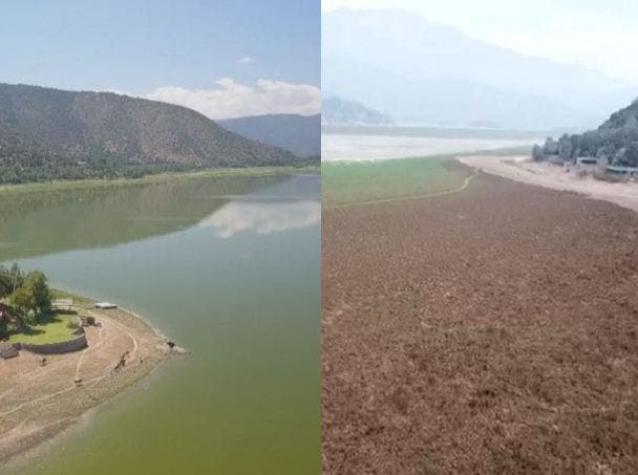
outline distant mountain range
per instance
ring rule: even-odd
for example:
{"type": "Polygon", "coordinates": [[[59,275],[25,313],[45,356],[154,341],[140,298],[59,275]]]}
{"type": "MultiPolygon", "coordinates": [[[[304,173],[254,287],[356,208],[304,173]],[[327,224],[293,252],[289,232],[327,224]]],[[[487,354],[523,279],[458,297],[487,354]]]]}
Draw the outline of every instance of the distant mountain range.
{"type": "Polygon", "coordinates": [[[333,96],[322,99],[322,115],[321,119],[322,123],[330,125],[391,125],[393,122],[389,116],[378,111],[369,108],[360,103],[353,101],[344,100],[338,97],[333,96]]]}
{"type": "Polygon", "coordinates": [[[104,92],[74,92],[33,86],[0,84],[0,182],[38,181],[55,178],[62,179],[120,176],[137,176],[157,171],[211,167],[236,167],[295,164],[299,161],[291,152],[244,138],[221,127],[200,113],[183,107],[104,92]]]}
{"type": "Polygon", "coordinates": [[[274,114],[217,121],[220,125],[228,130],[255,141],[283,148],[290,151],[300,157],[320,156],[321,152],[321,115],[307,116],[288,114],[274,114]]]}
{"type": "Polygon", "coordinates": [[[358,10],[343,9],[322,14],[322,88],[324,95],[334,95],[361,103],[391,116],[396,122],[449,127],[493,127],[546,130],[552,128],[587,128],[599,123],[610,113],[638,96],[638,87],[579,66],[566,65],[524,55],[472,38],[453,28],[432,23],[416,14],[395,9],[377,10],[358,10]]]}
{"type": "Polygon", "coordinates": [[[589,131],[582,134],[563,135],[557,141],[549,137],[542,148],[537,144],[534,148],[534,159],[541,160],[549,156],[559,155],[564,161],[573,161],[578,157],[595,157],[613,165],[638,167],[638,99],[630,105],[614,113],[601,125],[595,130],[589,131]]]}

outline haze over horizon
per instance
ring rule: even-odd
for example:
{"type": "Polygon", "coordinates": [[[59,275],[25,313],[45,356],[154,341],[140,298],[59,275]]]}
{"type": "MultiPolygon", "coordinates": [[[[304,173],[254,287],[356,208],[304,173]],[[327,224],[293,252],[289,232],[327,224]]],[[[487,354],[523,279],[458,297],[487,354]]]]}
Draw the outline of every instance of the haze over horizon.
{"type": "MultiPolygon", "coordinates": [[[[390,116],[396,123],[448,127],[478,127],[544,130],[550,129],[579,130],[596,126],[616,110],[627,105],[638,96],[638,83],[614,78],[590,65],[572,64],[528,51],[522,53],[503,43],[482,39],[453,24],[433,20],[414,8],[408,10],[395,7],[412,5],[411,0],[400,2],[392,8],[371,8],[385,6],[381,0],[332,2],[324,5],[322,17],[322,89],[324,96],[335,96],[362,104],[390,116]]],[[[528,19],[518,18],[521,28],[528,19]]],[[[580,45],[582,51],[587,51],[586,45],[580,45]]],[[[518,25],[514,21],[509,27],[514,28],[518,25]]],[[[451,2],[458,7],[464,3],[451,2]]]]}
{"type": "Polygon", "coordinates": [[[638,42],[638,31],[635,27],[638,17],[638,3],[627,0],[610,0],[603,5],[593,0],[569,0],[559,3],[548,0],[487,0],[479,4],[470,0],[454,0],[446,2],[438,2],[430,0],[322,0],[322,12],[330,12],[345,8],[359,10],[384,9],[388,8],[405,10],[425,17],[428,21],[455,28],[473,38],[526,55],[539,57],[565,64],[582,66],[603,73],[612,78],[622,80],[638,86],[638,65],[635,61],[635,46],[638,42]]]}

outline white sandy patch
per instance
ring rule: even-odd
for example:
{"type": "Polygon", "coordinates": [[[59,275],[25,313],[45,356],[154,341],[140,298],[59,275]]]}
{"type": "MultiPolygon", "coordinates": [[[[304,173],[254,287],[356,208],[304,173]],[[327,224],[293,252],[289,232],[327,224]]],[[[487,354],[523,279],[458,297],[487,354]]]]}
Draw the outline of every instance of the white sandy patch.
{"type": "Polygon", "coordinates": [[[360,161],[390,159],[420,157],[459,152],[469,152],[530,145],[536,142],[532,139],[493,139],[471,138],[457,138],[401,136],[350,134],[339,134],[323,133],[322,138],[322,161],[360,161]]]}
{"type": "Polygon", "coordinates": [[[638,183],[613,183],[597,180],[591,176],[579,177],[575,172],[570,172],[565,168],[547,163],[537,163],[525,156],[469,156],[458,158],[462,163],[490,174],[529,184],[557,190],[574,191],[595,199],[605,200],[633,210],[638,212],[638,183]]]}

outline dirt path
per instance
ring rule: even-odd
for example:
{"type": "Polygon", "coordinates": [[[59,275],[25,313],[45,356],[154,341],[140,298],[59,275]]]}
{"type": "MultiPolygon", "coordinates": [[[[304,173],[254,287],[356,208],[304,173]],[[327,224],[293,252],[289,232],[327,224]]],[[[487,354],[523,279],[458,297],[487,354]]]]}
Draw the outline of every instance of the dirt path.
{"type": "Polygon", "coordinates": [[[421,474],[426,473],[638,473],[638,293],[638,215],[626,209],[571,193],[530,186],[482,173],[462,192],[426,199],[323,211],[322,232],[322,385],[323,467],[326,474],[363,473],[421,474]]]}
{"type": "Polygon", "coordinates": [[[104,325],[99,328],[96,339],[89,347],[82,351],[77,363],[76,364],[76,368],[74,376],[74,382],[80,379],[80,375],[82,364],[86,356],[90,352],[94,352],[100,348],[104,343],[105,340],[103,336],[106,327],[104,325]]]}
{"type": "Polygon", "coordinates": [[[40,366],[41,356],[22,351],[18,358],[0,362],[0,466],[13,456],[39,444],[75,422],[86,411],[130,385],[148,373],[169,355],[169,351],[164,339],[142,320],[122,309],[103,311],[89,311],[103,326],[86,328],[89,347],[83,351],[62,355],[48,355],[46,366],[40,366]],[[113,371],[123,357],[127,363],[119,370],[113,371]]]}

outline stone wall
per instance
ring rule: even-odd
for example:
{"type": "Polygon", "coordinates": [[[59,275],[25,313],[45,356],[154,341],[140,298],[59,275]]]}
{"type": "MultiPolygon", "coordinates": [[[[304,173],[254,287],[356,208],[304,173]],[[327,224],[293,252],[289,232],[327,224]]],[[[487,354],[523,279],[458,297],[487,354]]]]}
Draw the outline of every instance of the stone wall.
{"type": "Polygon", "coordinates": [[[62,354],[82,350],[88,346],[86,336],[82,328],[75,332],[77,336],[73,339],[64,342],[49,344],[43,344],[39,345],[22,343],[14,345],[19,349],[28,351],[39,354],[62,354]]]}

